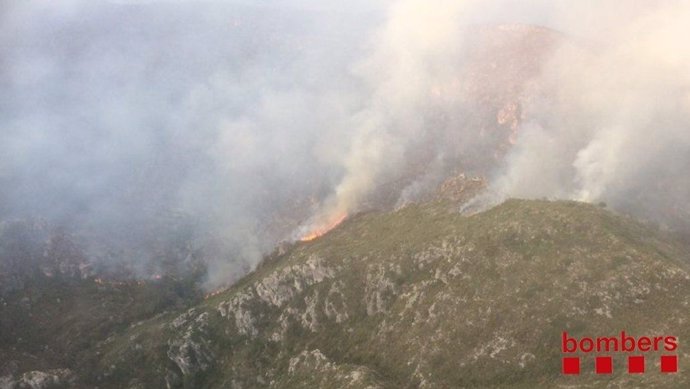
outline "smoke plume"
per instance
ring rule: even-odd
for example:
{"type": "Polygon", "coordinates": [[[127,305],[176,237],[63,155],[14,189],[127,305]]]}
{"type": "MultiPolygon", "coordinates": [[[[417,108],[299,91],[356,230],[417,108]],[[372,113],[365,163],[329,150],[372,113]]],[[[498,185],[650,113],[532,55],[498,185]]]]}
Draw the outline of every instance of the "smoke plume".
{"type": "Polygon", "coordinates": [[[112,262],[129,261],[143,273],[154,271],[148,264],[166,243],[186,239],[181,250],[193,253],[202,248],[210,269],[209,287],[232,281],[249,270],[282,239],[298,239],[362,210],[404,204],[424,196],[452,173],[460,171],[488,176],[493,197],[546,197],[608,202],[612,207],[679,228],[690,220],[690,175],[690,133],[687,129],[690,110],[690,48],[683,42],[690,32],[690,7],[670,1],[631,5],[613,1],[490,1],[410,0],[340,3],[297,1],[44,1],[2,2],[0,17],[0,220],[41,217],[66,227],[91,245],[90,253],[112,262]]]}
{"type": "Polygon", "coordinates": [[[680,2],[664,2],[626,7],[610,7],[614,2],[605,2],[603,7],[594,9],[586,3],[572,4],[571,13],[560,13],[561,23],[570,34],[569,41],[561,45],[545,65],[525,106],[525,120],[515,146],[495,180],[495,190],[504,196],[569,198],[585,201],[604,201],[616,208],[672,226],[687,228],[690,208],[683,199],[687,198],[690,188],[687,171],[690,166],[690,110],[689,79],[686,73],[690,66],[690,51],[684,41],[690,30],[690,7],[680,2]]]}

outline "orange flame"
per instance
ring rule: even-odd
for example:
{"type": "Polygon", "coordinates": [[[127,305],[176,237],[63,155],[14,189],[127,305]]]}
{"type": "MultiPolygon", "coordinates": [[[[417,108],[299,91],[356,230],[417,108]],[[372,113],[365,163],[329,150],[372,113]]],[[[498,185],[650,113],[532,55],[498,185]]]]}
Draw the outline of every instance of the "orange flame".
{"type": "Polygon", "coordinates": [[[229,288],[222,288],[210,292],[204,295],[204,299],[208,299],[215,296],[220,294],[226,291],[229,288]]]}
{"type": "Polygon", "coordinates": [[[331,218],[331,221],[323,225],[317,227],[303,236],[299,240],[304,242],[313,240],[317,238],[322,236],[337,226],[344,221],[347,217],[347,213],[340,213],[331,218]]]}

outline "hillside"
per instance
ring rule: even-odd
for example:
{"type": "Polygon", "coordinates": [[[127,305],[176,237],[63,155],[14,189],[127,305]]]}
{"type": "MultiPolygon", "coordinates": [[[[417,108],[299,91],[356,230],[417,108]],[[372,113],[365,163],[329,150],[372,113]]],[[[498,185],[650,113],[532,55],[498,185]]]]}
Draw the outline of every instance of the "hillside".
{"type": "Polygon", "coordinates": [[[690,75],[690,1],[600,3],[569,1],[451,1],[401,0],[368,2],[71,0],[3,2],[0,12],[0,381],[0,389],[222,389],[690,388],[690,75]]]}
{"type": "Polygon", "coordinates": [[[689,387],[690,379],[685,341],[690,335],[687,306],[690,299],[689,252],[663,234],[601,208],[583,203],[511,200],[493,209],[468,217],[450,211],[445,202],[409,206],[395,212],[359,214],[316,241],[297,244],[270,259],[230,289],[209,298],[189,310],[168,312],[118,331],[92,349],[92,368],[77,372],[81,386],[107,388],[193,387],[228,388],[390,388],[531,387],[689,387]],[[594,375],[591,361],[584,361],[582,376],[561,375],[561,332],[577,336],[616,335],[622,330],[637,336],[672,335],[679,337],[679,374],[661,374],[651,358],[646,375],[627,375],[622,354],[614,357],[617,368],[611,376],[594,375]]]}

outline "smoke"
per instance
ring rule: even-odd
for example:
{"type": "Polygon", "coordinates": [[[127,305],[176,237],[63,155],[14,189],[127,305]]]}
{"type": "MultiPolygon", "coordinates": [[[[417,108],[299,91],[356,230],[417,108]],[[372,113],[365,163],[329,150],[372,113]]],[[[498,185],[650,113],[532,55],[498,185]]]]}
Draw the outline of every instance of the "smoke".
{"type": "Polygon", "coordinates": [[[362,109],[354,113],[348,122],[353,131],[347,152],[342,161],[344,175],[312,224],[328,226],[335,220],[358,209],[369,194],[376,189],[382,177],[394,177],[404,165],[405,151],[411,148],[413,141],[424,135],[428,124],[424,119],[425,112],[428,108],[429,91],[434,85],[450,80],[456,71],[452,65],[457,62],[461,41],[462,12],[469,2],[450,1],[424,2],[416,0],[404,0],[393,4],[383,27],[375,32],[369,55],[354,65],[354,72],[367,88],[366,103],[362,109]]]}
{"type": "Polygon", "coordinates": [[[277,2],[256,6],[234,2],[101,2],[72,0],[68,2],[32,1],[3,4],[0,25],[0,125],[0,219],[38,217],[68,227],[92,246],[92,255],[121,252],[106,261],[131,261],[138,272],[147,272],[147,263],[165,243],[179,238],[179,231],[191,225],[191,244],[204,248],[215,282],[230,281],[245,272],[311,212],[311,202],[324,196],[343,173],[339,157],[342,139],[347,139],[346,118],[357,108],[360,91],[348,68],[377,17],[374,6],[349,8],[310,7],[298,2],[277,2]]]}
{"type": "Polygon", "coordinates": [[[569,4],[568,13],[560,12],[561,24],[572,33],[568,42],[563,43],[546,64],[525,106],[526,123],[522,126],[516,146],[509,155],[502,171],[496,176],[494,189],[503,196],[569,198],[586,201],[603,201],[616,208],[675,227],[687,228],[690,214],[690,208],[685,200],[690,192],[687,170],[690,166],[689,87],[690,52],[684,38],[690,31],[690,6],[681,2],[660,2],[625,7],[621,15],[621,7],[610,7],[614,2],[605,2],[601,8],[593,9],[590,3],[569,4]]]}
{"type": "Polygon", "coordinates": [[[41,1],[3,2],[0,8],[0,219],[39,217],[69,228],[92,246],[90,253],[112,263],[131,262],[140,272],[157,271],[148,264],[167,243],[184,240],[188,256],[201,250],[209,267],[209,287],[231,281],[250,270],[282,239],[296,239],[354,213],[373,208],[392,207],[423,197],[454,171],[488,175],[496,197],[547,197],[605,201],[617,208],[674,225],[688,219],[690,137],[688,129],[690,51],[682,42],[690,27],[688,7],[673,1],[622,7],[619,2],[406,0],[366,2],[250,1],[41,1]],[[519,24],[537,24],[550,28],[527,28],[519,24]]]}

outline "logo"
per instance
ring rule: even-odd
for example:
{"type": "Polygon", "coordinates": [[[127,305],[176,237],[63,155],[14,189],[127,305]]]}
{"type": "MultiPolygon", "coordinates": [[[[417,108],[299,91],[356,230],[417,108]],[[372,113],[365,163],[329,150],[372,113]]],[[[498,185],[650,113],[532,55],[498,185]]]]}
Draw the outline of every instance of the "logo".
{"type": "Polygon", "coordinates": [[[675,353],[678,348],[678,339],[674,336],[656,336],[650,337],[646,336],[636,337],[628,335],[624,330],[618,336],[590,337],[583,337],[579,339],[571,336],[566,332],[562,332],[562,373],[568,375],[578,375],[581,371],[581,359],[587,360],[582,354],[589,355],[594,354],[594,373],[599,374],[612,374],[614,370],[614,365],[620,364],[626,367],[629,374],[641,374],[646,372],[647,368],[646,363],[654,364],[654,360],[658,357],[660,373],[676,373],[678,369],[678,357],[675,353]],[[613,353],[628,353],[623,357],[614,359],[613,353]],[[646,358],[647,353],[654,352],[657,356],[646,358]]]}

